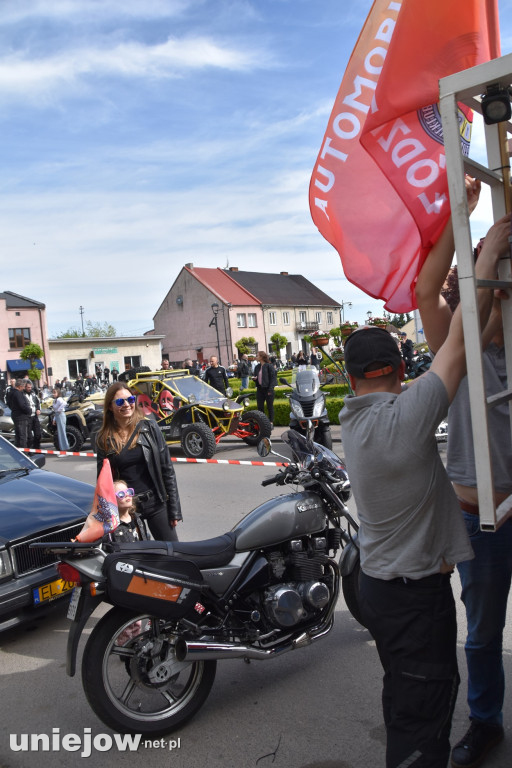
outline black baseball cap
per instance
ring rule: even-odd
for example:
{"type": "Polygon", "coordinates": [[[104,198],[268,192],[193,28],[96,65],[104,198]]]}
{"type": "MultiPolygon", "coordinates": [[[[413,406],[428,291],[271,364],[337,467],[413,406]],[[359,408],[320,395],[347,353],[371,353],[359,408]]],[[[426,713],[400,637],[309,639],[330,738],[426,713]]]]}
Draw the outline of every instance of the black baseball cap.
{"type": "Polygon", "coordinates": [[[402,360],[401,354],[397,343],[387,330],[374,326],[362,326],[350,334],[344,345],[345,366],[348,373],[356,378],[374,378],[388,374],[398,369],[402,360]],[[382,364],[382,368],[375,370],[367,370],[375,363],[382,364]]]}

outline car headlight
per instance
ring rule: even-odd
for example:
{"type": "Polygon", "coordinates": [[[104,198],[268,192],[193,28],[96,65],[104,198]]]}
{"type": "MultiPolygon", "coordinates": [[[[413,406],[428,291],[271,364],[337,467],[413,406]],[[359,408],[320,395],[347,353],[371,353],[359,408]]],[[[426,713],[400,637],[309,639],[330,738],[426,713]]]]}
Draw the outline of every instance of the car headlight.
{"type": "Polygon", "coordinates": [[[231,409],[230,403],[226,400],[227,401],[224,401],[222,406],[224,411],[230,411],[231,409]]]}
{"type": "Polygon", "coordinates": [[[299,419],[303,419],[304,418],[304,414],[302,406],[298,401],[291,399],[290,398],[290,402],[291,410],[295,417],[299,419]]]}
{"type": "Polygon", "coordinates": [[[12,565],[9,553],[6,549],[2,549],[4,550],[0,550],[0,580],[3,580],[12,577],[13,573],[12,565]]]}
{"type": "Polygon", "coordinates": [[[244,398],[242,402],[242,403],[244,407],[245,408],[249,407],[250,403],[250,399],[248,398],[244,398]]]}
{"type": "Polygon", "coordinates": [[[323,397],[321,397],[315,402],[313,410],[313,418],[318,418],[321,416],[325,406],[325,402],[323,397]]]}

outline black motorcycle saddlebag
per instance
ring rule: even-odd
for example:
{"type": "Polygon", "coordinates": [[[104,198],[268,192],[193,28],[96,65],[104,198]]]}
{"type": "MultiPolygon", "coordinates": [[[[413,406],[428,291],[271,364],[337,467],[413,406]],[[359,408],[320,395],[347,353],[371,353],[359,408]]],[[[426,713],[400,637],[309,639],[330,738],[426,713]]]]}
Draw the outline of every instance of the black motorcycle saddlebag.
{"type": "Polygon", "coordinates": [[[176,619],[185,616],[195,604],[200,596],[204,583],[200,569],[193,563],[186,560],[179,560],[171,556],[141,551],[136,549],[133,544],[122,544],[117,552],[107,555],[103,567],[107,582],[107,597],[115,605],[144,613],[164,619],[176,619]]]}

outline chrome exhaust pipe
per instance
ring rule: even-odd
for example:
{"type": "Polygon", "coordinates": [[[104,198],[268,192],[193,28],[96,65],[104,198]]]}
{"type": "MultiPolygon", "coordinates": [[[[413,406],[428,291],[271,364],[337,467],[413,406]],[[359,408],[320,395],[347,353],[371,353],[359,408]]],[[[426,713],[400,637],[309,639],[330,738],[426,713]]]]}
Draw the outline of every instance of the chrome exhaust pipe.
{"type": "Polygon", "coordinates": [[[287,643],[268,649],[262,649],[235,643],[224,643],[204,641],[187,641],[182,638],[178,639],[175,648],[176,659],[181,662],[185,661],[192,662],[206,660],[241,659],[265,660],[311,644],[327,634],[333,626],[333,618],[329,622],[310,632],[305,632],[287,643]]]}

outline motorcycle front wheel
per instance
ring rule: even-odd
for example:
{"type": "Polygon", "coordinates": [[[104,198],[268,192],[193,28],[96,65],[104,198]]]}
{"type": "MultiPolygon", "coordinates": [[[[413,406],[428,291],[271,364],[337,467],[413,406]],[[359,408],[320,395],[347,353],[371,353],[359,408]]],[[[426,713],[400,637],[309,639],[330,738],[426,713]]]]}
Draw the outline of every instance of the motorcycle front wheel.
{"type": "Polygon", "coordinates": [[[158,738],[175,730],[192,717],[203,705],[212,687],[216,671],[216,661],[177,662],[175,654],[175,646],[178,636],[163,630],[163,622],[148,615],[137,615],[130,611],[114,608],[107,613],[94,628],[84,651],[82,666],[82,682],[87,699],[92,709],[102,721],[116,732],[137,734],[158,738]]]}

